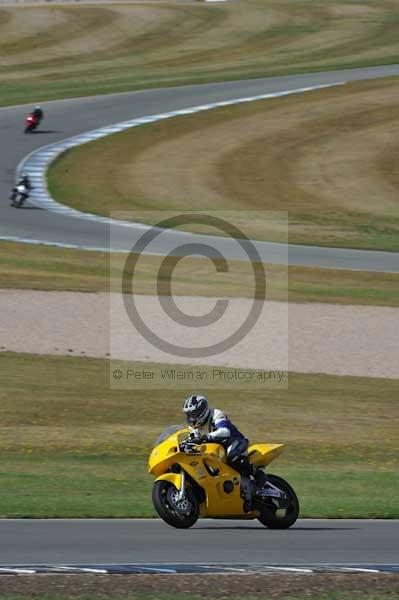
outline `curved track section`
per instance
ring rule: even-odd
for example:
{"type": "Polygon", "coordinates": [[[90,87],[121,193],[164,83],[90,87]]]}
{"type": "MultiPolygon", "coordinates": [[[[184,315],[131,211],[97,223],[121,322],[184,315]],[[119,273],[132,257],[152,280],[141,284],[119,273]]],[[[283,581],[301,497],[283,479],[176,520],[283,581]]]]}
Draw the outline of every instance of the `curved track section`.
{"type": "Polygon", "coordinates": [[[299,520],[291,529],[283,531],[268,530],[255,521],[212,520],[202,519],[191,530],[175,530],[157,519],[63,520],[0,520],[0,534],[2,541],[0,549],[0,565],[7,565],[115,565],[132,564],[145,566],[166,564],[170,565],[241,565],[250,561],[252,565],[287,566],[316,565],[364,566],[397,564],[399,545],[399,520],[299,520]]]}
{"type": "MultiPolygon", "coordinates": [[[[8,194],[13,184],[16,165],[29,153],[45,145],[49,145],[69,137],[102,127],[106,124],[141,118],[163,112],[177,111],[191,106],[230,101],[239,98],[281,93],[286,93],[295,89],[338,84],[343,80],[351,81],[399,75],[399,65],[283,77],[163,89],[52,102],[45,105],[46,120],[37,134],[26,136],[22,133],[24,116],[27,107],[13,107],[0,110],[0,131],[3,150],[0,162],[0,238],[33,243],[43,242],[60,246],[109,251],[109,224],[105,221],[81,219],[27,205],[23,210],[16,210],[9,207],[8,194]]],[[[396,253],[339,249],[289,245],[288,250],[288,264],[387,272],[399,272],[399,266],[396,253]]],[[[257,247],[262,259],[267,262],[284,264],[287,260],[287,249],[285,245],[259,242],[257,247]]],[[[113,250],[128,251],[135,241],[130,227],[120,224],[113,250]]],[[[162,235],[162,241],[153,252],[164,254],[173,250],[174,240],[162,235]]],[[[220,240],[217,247],[229,258],[241,258],[231,253],[234,244],[229,246],[228,240],[220,240]]],[[[137,238],[142,234],[142,226],[136,226],[137,238]]]]}
{"type": "MultiPolygon", "coordinates": [[[[30,195],[30,202],[36,206],[65,215],[82,219],[121,226],[128,226],[134,229],[139,228],[149,230],[150,228],[137,223],[130,223],[126,221],[119,221],[105,217],[79,211],[62,204],[52,198],[47,188],[46,176],[49,166],[59,155],[72,148],[117,133],[139,126],[173,117],[183,116],[227,106],[303,93],[327,88],[339,85],[344,85],[345,81],[329,85],[322,85],[295,89],[286,91],[241,98],[180,109],[175,111],[133,119],[88,132],[44,147],[30,153],[18,166],[18,174],[25,173],[29,176],[34,188],[30,195]]],[[[114,251],[111,246],[110,251],[114,251]]]]}

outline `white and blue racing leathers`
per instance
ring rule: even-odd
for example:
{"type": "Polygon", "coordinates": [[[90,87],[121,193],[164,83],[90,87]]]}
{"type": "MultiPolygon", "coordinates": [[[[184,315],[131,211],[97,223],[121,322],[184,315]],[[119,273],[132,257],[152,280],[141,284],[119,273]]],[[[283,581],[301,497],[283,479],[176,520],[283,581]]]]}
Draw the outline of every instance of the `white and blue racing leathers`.
{"type": "Polygon", "coordinates": [[[190,427],[191,432],[198,436],[206,436],[208,440],[223,445],[226,450],[228,461],[233,465],[238,457],[243,456],[248,447],[248,441],[244,436],[220,409],[211,409],[210,417],[206,425],[196,428],[190,427]]]}

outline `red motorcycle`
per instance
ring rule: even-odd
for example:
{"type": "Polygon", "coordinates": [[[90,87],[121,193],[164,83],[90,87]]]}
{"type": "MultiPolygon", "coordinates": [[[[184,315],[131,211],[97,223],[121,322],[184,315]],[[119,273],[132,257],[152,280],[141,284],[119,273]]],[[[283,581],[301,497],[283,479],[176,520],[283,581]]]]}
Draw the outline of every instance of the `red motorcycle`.
{"type": "Polygon", "coordinates": [[[25,128],[25,133],[33,132],[38,126],[40,123],[41,119],[36,116],[32,114],[31,114],[26,117],[25,121],[26,125],[25,128]]]}

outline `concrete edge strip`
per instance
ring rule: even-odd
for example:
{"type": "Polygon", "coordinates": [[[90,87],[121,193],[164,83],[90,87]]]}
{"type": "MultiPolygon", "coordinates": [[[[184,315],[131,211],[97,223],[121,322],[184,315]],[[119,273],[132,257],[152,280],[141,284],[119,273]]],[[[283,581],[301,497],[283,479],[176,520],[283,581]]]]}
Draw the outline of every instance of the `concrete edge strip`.
{"type": "MultiPolygon", "coordinates": [[[[29,200],[36,206],[66,216],[120,226],[139,228],[147,230],[148,226],[142,224],[125,221],[79,211],[58,202],[51,197],[47,187],[46,174],[51,163],[60,155],[68,149],[135,127],[174,117],[187,115],[223,107],[244,103],[281,97],[344,85],[347,82],[343,81],[338,83],[311,86],[247,97],[211,103],[143,117],[135,118],[87,132],[35,150],[22,159],[17,168],[18,177],[22,172],[29,174],[33,187],[29,200]]],[[[75,247],[85,249],[81,246],[75,246],[59,243],[58,247],[75,247]]],[[[50,243],[31,240],[24,243],[50,243]]],[[[15,241],[25,241],[22,237],[15,241]]],[[[5,241],[6,237],[0,237],[5,241]]]]}
{"type": "Polygon", "coordinates": [[[225,574],[240,573],[244,574],[251,573],[285,573],[289,572],[299,574],[330,573],[362,574],[393,573],[399,573],[399,564],[375,565],[347,565],[327,564],[293,565],[235,565],[177,564],[91,564],[75,565],[71,564],[53,565],[6,565],[0,566],[0,575],[68,574],[185,574],[225,574]]]}

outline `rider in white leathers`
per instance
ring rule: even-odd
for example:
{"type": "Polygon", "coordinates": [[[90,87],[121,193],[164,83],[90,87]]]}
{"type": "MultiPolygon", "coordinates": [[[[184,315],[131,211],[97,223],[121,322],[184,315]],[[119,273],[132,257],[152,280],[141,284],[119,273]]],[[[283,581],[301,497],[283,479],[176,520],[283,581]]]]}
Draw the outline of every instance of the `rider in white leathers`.
{"type": "Polygon", "coordinates": [[[32,188],[29,177],[27,174],[23,173],[20,177],[16,183],[16,184],[12,189],[10,196],[10,200],[14,203],[16,197],[18,192],[18,186],[24,186],[26,189],[26,197],[28,197],[30,192],[32,188]]]}
{"type": "MultiPolygon", "coordinates": [[[[195,440],[199,442],[204,441],[211,441],[222,444],[226,450],[228,463],[242,475],[242,485],[245,502],[250,503],[253,492],[253,479],[257,474],[248,459],[246,453],[249,443],[245,437],[221,410],[209,407],[207,398],[201,395],[192,395],[185,400],[183,410],[192,435],[195,440]]],[[[261,485],[264,485],[264,480],[257,482],[261,485]]]]}

